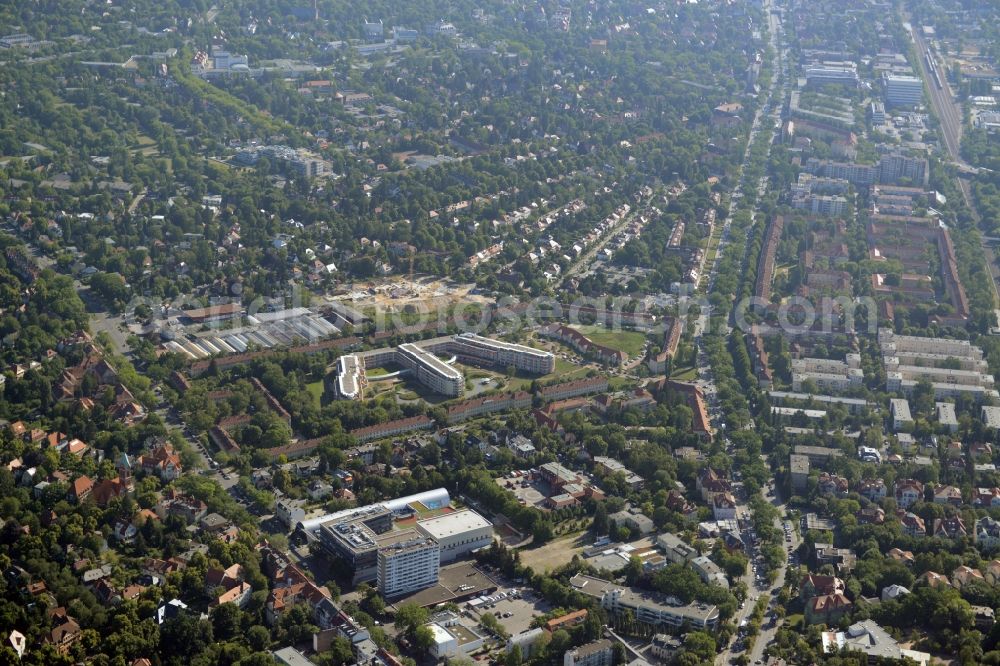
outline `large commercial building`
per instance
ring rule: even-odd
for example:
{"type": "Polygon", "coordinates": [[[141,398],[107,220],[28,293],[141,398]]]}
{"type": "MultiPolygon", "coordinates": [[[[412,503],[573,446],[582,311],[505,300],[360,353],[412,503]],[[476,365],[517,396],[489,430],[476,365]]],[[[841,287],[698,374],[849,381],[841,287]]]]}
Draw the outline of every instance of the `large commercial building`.
{"type": "Polygon", "coordinates": [[[461,397],[465,386],[465,378],[459,369],[440,359],[436,354],[452,354],[463,362],[505,368],[512,366],[518,370],[535,374],[548,374],[554,370],[555,358],[553,354],[526,346],[495,340],[470,333],[464,333],[455,336],[402,344],[395,348],[382,348],[339,358],[335,370],[335,394],[342,399],[360,399],[367,384],[366,368],[396,363],[419,382],[436,393],[452,397],[461,397]]]}
{"type": "Polygon", "coordinates": [[[436,584],[440,565],[466,555],[475,549],[490,545],[493,539],[493,525],[474,511],[464,510],[419,521],[416,526],[408,529],[393,529],[397,515],[413,516],[412,503],[431,509],[439,509],[448,506],[449,498],[446,490],[438,489],[384,503],[349,509],[298,524],[299,531],[316,539],[325,553],[335,558],[352,573],[352,583],[376,580],[380,590],[387,597],[400,596],[436,584]]]}
{"type": "Polygon", "coordinates": [[[467,359],[476,363],[485,363],[502,368],[510,366],[523,371],[536,374],[548,374],[554,370],[555,360],[554,354],[522,345],[495,340],[470,333],[463,333],[454,337],[448,348],[461,359],[467,359]]]}
{"type": "Polygon", "coordinates": [[[844,85],[850,88],[856,87],[859,81],[856,63],[848,61],[842,62],[827,62],[819,63],[806,67],[805,73],[808,86],[844,85]]]}
{"type": "Polygon", "coordinates": [[[923,99],[923,83],[921,79],[913,76],[897,75],[887,75],[885,79],[886,95],[886,101],[889,106],[897,106],[913,107],[921,104],[923,99]]]}
{"type": "Polygon", "coordinates": [[[335,390],[337,397],[350,400],[356,400],[363,398],[363,389],[366,379],[363,366],[355,354],[342,356],[337,359],[335,390]]]}
{"type": "Polygon", "coordinates": [[[419,521],[416,527],[417,531],[436,542],[440,548],[440,562],[446,563],[464,556],[477,549],[491,545],[493,541],[493,524],[472,510],[463,510],[419,521]]]}
{"type": "Polygon", "coordinates": [[[871,121],[873,126],[880,126],[885,124],[886,120],[885,107],[883,103],[879,101],[873,101],[870,106],[870,111],[871,121]]]}
{"type": "Polygon", "coordinates": [[[372,505],[359,514],[348,516],[341,520],[333,520],[321,526],[319,530],[319,542],[324,551],[342,561],[353,573],[353,584],[377,579],[379,536],[391,532],[393,521],[393,512],[380,505],[372,505]]]}
{"type": "Polygon", "coordinates": [[[346,520],[352,517],[364,514],[374,507],[384,508],[392,512],[412,512],[409,505],[418,504],[432,510],[441,509],[449,505],[452,500],[446,488],[435,489],[367,506],[351,508],[299,522],[296,527],[302,532],[310,536],[315,536],[324,525],[334,522],[346,520]]]}
{"type": "Polygon", "coordinates": [[[419,534],[417,530],[408,530],[393,534],[393,541],[381,543],[377,553],[377,583],[379,591],[383,597],[390,599],[414,592],[434,585],[438,582],[440,566],[440,547],[434,539],[419,534]]]}
{"type": "Polygon", "coordinates": [[[444,362],[431,352],[411,343],[403,343],[397,349],[396,359],[399,363],[414,373],[418,381],[435,392],[443,395],[455,397],[461,396],[464,389],[465,380],[463,375],[459,370],[444,362]]]}

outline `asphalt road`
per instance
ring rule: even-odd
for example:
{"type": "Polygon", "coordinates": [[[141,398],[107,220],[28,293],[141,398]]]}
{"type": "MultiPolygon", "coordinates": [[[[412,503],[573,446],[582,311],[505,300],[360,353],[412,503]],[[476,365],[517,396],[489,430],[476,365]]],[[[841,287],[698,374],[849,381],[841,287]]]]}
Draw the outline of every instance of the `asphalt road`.
{"type": "MultiPolygon", "coordinates": [[[[777,632],[783,624],[783,620],[778,620],[772,624],[769,619],[771,613],[776,602],[772,598],[765,616],[765,621],[760,632],[757,636],[754,645],[749,654],[749,663],[754,664],[759,660],[764,661],[764,650],[774,639],[777,632]]],[[[790,526],[791,541],[786,541],[786,553],[792,553],[797,549],[801,541],[798,532],[790,522],[780,518],[775,521],[775,525],[782,530],[781,522],[790,526]]],[[[790,564],[786,558],[786,563],[779,571],[773,589],[779,589],[784,587],[790,564]]],[[[780,516],[784,516],[786,507],[776,490],[775,495],[771,497],[764,496],[776,507],[780,516]]]]}
{"type": "MultiPolygon", "coordinates": [[[[767,2],[764,8],[770,22],[769,36],[775,57],[774,77],[767,92],[767,99],[755,115],[743,161],[740,167],[737,184],[733,191],[730,215],[726,219],[720,234],[719,250],[708,273],[704,276],[709,294],[714,289],[719,255],[723,246],[728,242],[732,216],[743,200],[744,187],[755,187],[759,199],[766,191],[769,184],[766,177],[755,183],[744,183],[744,173],[750,159],[750,151],[761,129],[761,123],[765,121],[770,125],[781,118],[781,104],[775,103],[779,80],[781,81],[781,96],[788,91],[786,64],[784,60],[785,51],[779,44],[782,28],[779,18],[770,11],[773,3],[767,2]],[[768,113],[763,113],[765,108],[771,109],[768,113]]],[[[756,601],[771,588],[767,583],[758,581],[757,571],[763,567],[758,548],[754,543],[752,531],[743,530],[743,538],[748,547],[751,564],[741,581],[746,584],[748,596],[744,605],[733,618],[733,622],[738,626],[752,614],[756,601]]],[[[725,436],[725,424],[721,422],[713,375],[706,365],[700,335],[698,335],[699,353],[699,378],[697,382],[702,388],[708,401],[713,423],[720,431],[720,435],[725,436]]],[[[751,664],[774,637],[775,629],[761,631],[751,657],[751,664]]],[[[734,641],[722,648],[716,659],[716,664],[726,664],[740,653],[732,651],[734,641]]],[[[737,506],[737,515],[742,518],[751,516],[747,498],[741,496],[737,506]]],[[[785,568],[779,571],[778,584],[784,584],[785,568]]],[[[756,206],[750,211],[752,220],[756,222],[756,206]]],[[[769,154],[773,141],[768,147],[769,154]]]]}
{"type": "Polygon", "coordinates": [[[655,190],[652,195],[643,199],[642,203],[636,203],[629,212],[625,215],[611,228],[589,248],[567,269],[563,276],[561,287],[565,288],[571,278],[585,269],[590,267],[598,253],[614,238],[618,236],[621,232],[640,212],[648,208],[656,194],[655,190]]]}
{"type": "MultiPolygon", "coordinates": [[[[111,314],[101,299],[91,291],[90,287],[73,278],[73,284],[89,315],[91,329],[94,334],[104,331],[109,335],[115,352],[122,355],[126,355],[130,352],[127,343],[128,332],[123,328],[123,319],[119,316],[111,314]]],[[[53,259],[43,254],[33,245],[28,245],[29,253],[38,265],[42,269],[49,268],[57,272],[61,272],[53,259]]]]}

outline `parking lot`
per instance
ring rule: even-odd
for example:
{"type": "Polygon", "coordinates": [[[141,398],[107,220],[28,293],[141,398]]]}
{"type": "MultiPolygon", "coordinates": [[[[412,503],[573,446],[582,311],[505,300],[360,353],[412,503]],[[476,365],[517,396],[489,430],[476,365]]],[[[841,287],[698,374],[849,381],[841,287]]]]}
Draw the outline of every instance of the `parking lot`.
{"type": "Polygon", "coordinates": [[[534,481],[525,476],[517,477],[508,477],[495,478],[496,483],[501,487],[515,495],[521,504],[528,506],[533,506],[540,507],[546,498],[548,489],[546,484],[534,481]]]}
{"type": "Polygon", "coordinates": [[[484,604],[470,610],[476,619],[485,613],[492,613],[503,627],[513,636],[529,629],[531,622],[534,618],[551,610],[552,606],[527,589],[522,596],[520,592],[521,588],[516,588],[512,595],[510,590],[500,591],[490,598],[498,600],[484,604]],[[502,594],[506,598],[496,599],[502,594]]]}

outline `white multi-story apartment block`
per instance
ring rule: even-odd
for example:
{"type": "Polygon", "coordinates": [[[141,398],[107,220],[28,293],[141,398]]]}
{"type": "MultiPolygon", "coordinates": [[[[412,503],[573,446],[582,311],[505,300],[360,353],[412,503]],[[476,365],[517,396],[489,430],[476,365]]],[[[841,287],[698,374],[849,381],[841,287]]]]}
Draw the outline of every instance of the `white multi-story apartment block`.
{"type": "Polygon", "coordinates": [[[690,604],[684,604],[675,598],[631,588],[621,587],[610,581],[582,574],[571,577],[570,584],[576,591],[599,601],[602,607],[613,615],[619,615],[629,610],[638,622],[657,627],[687,627],[691,629],[710,630],[718,626],[719,618],[719,607],[710,604],[697,602],[690,604]]]}
{"type": "Polygon", "coordinates": [[[600,639],[564,652],[563,666],[611,666],[614,662],[614,653],[612,640],[600,639]]]}
{"type": "Polygon", "coordinates": [[[888,328],[880,328],[878,332],[878,340],[884,355],[899,355],[907,352],[920,355],[930,354],[948,357],[982,359],[983,355],[982,351],[966,340],[958,340],[899,335],[888,328]]]}
{"type": "Polygon", "coordinates": [[[440,548],[434,539],[417,534],[415,530],[409,530],[400,534],[402,539],[392,544],[379,544],[377,559],[377,582],[380,593],[387,598],[392,598],[417,591],[434,585],[438,582],[440,566],[440,548]]]}
{"type": "Polygon", "coordinates": [[[844,361],[813,358],[792,359],[792,378],[794,391],[801,391],[803,382],[810,381],[818,388],[825,391],[839,391],[863,385],[864,374],[860,367],[861,359],[858,353],[847,354],[844,361]]]}
{"type": "Polygon", "coordinates": [[[620,614],[627,610],[632,612],[633,617],[639,622],[655,626],[669,626],[678,628],[686,626],[698,629],[712,629],[718,625],[719,611],[716,606],[702,603],[686,604],[667,603],[674,600],[660,599],[653,595],[630,588],[616,588],[606,591],[601,600],[602,607],[614,614],[620,614]]]}
{"type": "Polygon", "coordinates": [[[967,341],[897,335],[889,329],[880,329],[878,336],[886,371],[886,390],[909,394],[921,380],[930,381],[937,399],[969,395],[981,401],[1000,397],[995,387],[993,376],[985,372],[983,353],[967,341]]]}
{"type": "Polygon", "coordinates": [[[927,158],[919,158],[909,157],[896,153],[882,155],[879,165],[879,179],[881,183],[897,183],[904,178],[916,185],[926,186],[929,179],[929,164],[927,158]]]}
{"type": "Polygon", "coordinates": [[[904,365],[900,363],[897,357],[884,357],[884,363],[887,374],[898,373],[902,379],[909,379],[918,380],[925,379],[932,383],[944,383],[962,385],[993,387],[993,376],[978,371],[914,365],[904,365]]]}
{"type": "Polygon", "coordinates": [[[981,416],[981,420],[985,428],[993,431],[1000,429],[1000,407],[994,406],[982,406],[980,414],[981,416]]]}
{"type": "Polygon", "coordinates": [[[908,401],[905,399],[890,399],[890,411],[893,421],[893,430],[898,432],[902,428],[912,425],[913,421],[908,401]]]}
{"type": "Polygon", "coordinates": [[[843,216],[846,212],[848,203],[845,197],[837,195],[811,195],[808,201],[810,211],[814,214],[829,216],[843,216]]]}
{"type": "Polygon", "coordinates": [[[957,418],[954,404],[945,402],[936,402],[936,412],[938,423],[943,426],[948,428],[949,432],[955,432],[958,428],[959,424],[957,418]]]}

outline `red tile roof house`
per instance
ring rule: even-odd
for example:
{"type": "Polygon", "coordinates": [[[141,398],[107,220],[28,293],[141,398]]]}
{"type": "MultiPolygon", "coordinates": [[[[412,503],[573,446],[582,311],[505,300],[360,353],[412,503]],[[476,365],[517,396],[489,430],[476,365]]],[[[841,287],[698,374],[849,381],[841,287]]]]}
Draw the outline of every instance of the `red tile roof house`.
{"type": "Polygon", "coordinates": [[[732,488],[730,481],[723,475],[708,467],[696,480],[696,488],[701,494],[703,500],[707,501],[713,496],[718,493],[731,492],[732,488]]]}
{"type": "Polygon", "coordinates": [[[241,582],[232,588],[224,592],[210,602],[209,606],[212,608],[227,603],[232,603],[241,608],[245,606],[250,600],[253,590],[249,583],[241,582]]]}
{"type": "Polygon", "coordinates": [[[899,519],[902,526],[902,530],[905,535],[913,537],[922,537],[926,536],[926,528],[924,520],[912,512],[903,512],[899,519]]]}
{"type": "Polygon", "coordinates": [[[836,593],[813,597],[808,600],[805,607],[805,618],[807,624],[824,623],[828,625],[835,624],[854,607],[852,603],[843,593],[836,593]]]}
{"type": "Polygon", "coordinates": [[[713,514],[716,520],[722,520],[735,519],[737,514],[737,505],[735,499],[731,493],[718,493],[713,496],[712,503],[713,514]]]}
{"type": "Polygon", "coordinates": [[[115,498],[124,496],[128,493],[128,489],[125,483],[118,478],[101,480],[94,485],[91,496],[98,506],[105,507],[115,498]]]}
{"type": "Polygon", "coordinates": [[[53,624],[53,629],[43,638],[43,642],[54,646],[60,654],[68,654],[70,648],[81,636],[81,628],[75,619],[68,615],[65,608],[60,607],[49,610],[48,615],[53,624]]]}
{"type": "Polygon", "coordinates": [[[557,339],[567,344],[583,355],[593,357],[602,362],[617,366],[623,364],[627,359],[627,355],[622,351],[603,346],[595,343],[582,333],[570,327],[557,323],[543,327],[539,332],[543,336],[557,339]]]}
{"type": "Polygon", "coordinates": [[[697,506],[687,501],[685,497],[677,490],[671,490],[668,494],[666,505],[669,509],[680,513],[684,518],[692,520],[697,519],[698,511],[697,506]]]}
{"type": "Polygon", "coordinates": [[[207,505],[198,499],[184,495],[172,489],[168,489],[156,507],[157,514],[163,519],[168,515],[180,515],[189,524],[193,523],[207,514],[207,505]]]}
{"type": "Polygon", "coordinates": [[[866,479],[859,482],[857,488],[859,494],[869,499],[870,501],[877,502],[885,498],[887,490],[884,480],[880,479],[866,479]]]}
{"type": "Polygon", "coordinates": [[[243,580],[243,571],[240,564],[234,564],[227,569],[211,568],[207,570],[205,577],[205,588],[206,594],[210,594],[214,588],[219,587],[229,590],[239,585],[243,580]]]}
{"type": "Polygon", "coordinates": [[[924,583],[932,587],[947,586],[952,586],[947,576],[931,571],[926,571],[918,577],[916,583],[924,583]]]}
{"type": "Polygon", "coordinates": [[[155,447],[147,454],[142,455],[139,460],[139,465],[147,474],[154,474],[164,481],[170,481],[179,477],[183,470],[179,455],[174,450],[170,443],[166,442],[155,447]]]}
{"type": "Polygon", "coordinates": [[[78,503],[83,501],[90,497],[94,487],[93,481],[85,475],[81,475],[71,483],[68,495],[71,500],[78,503]]]}
{"type": "Polygon", "coordinates": [[[856,515],[859,524],[880,525],[884,523],[885,519],[885,511],[880,507],[874,505],[861,509],[856,515]]]}
{"type": "Polygon", "coordinates": [[[973,582],[978,582],[985,583],[985,578],[980,570],[971,568],[967,566],[963,565],[956,568],[952,573],[952,583],[955,588],[960,589],[966,585],[973,582]]]}
{"type": "Polygon", "coordinates": [[[915,557],[911,551],[905,551],[898,548],[894,548],[887,552],[887,556],[895,561],[900,562],[908,566],[914,565],[915,557]]]}
{"type": "Polygon", "coordinates": [[[324,587],[320,587],[311,582],[295,565],[290,565],[281,572],[281,577],[274,581],[275,587],[270,593],[266,602],[266,618],[269,625],[273,625],[280,618],[283,613],[296,604],[305,603],[312,609],[323,600],[330,598],[330,592],[324,587]]]}
{"type": "Polygon", "coordinates": [[[845,590],[845,584],[840,578],[833,576],[829,576],[808,574],[800,581],[800,598],[804,601],[812,597],[839,593],[842,594],[845,590]]]}
{"type": "Polygon", "coordinates": [[[842,497],[846,495],[849,489],[849,483],[847,479],[837,475],[824,472],[819,476],[818,483],[818,491],[824,495],[834,495],[842,497]]]}

